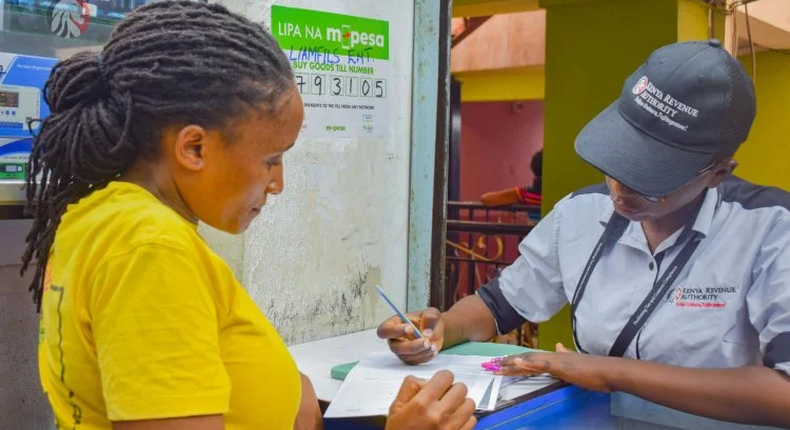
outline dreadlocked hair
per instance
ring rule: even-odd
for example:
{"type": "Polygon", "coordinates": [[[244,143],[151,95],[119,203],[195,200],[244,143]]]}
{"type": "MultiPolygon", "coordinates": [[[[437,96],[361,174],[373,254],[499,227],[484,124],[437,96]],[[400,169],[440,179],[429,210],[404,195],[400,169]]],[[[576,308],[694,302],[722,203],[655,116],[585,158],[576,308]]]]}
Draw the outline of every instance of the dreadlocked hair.
{"type": "Polygon", "coordinates": [[[293,73],[288,60],[271,35],[261,27],[219,5],[182,1],[154,2],[138,8],[119,23],[100,54],[84,52],[57,63],[44,87],[44,96],[51,110],[34,139],[28,170],[26,193],[28,209],[36,218],[26,239],[27,247],[23,255],[21,274],[25,273],[33,259],[38,261],[30,288],[39,312],[41,308],[45,272],[59,223],[68,206],[115,179],[141,157],[155,159],[163,130],[168,126],[194,124],[222,131],[228,141],[236,138],[225,127],[235,118],[252,109],[276,110],[283,95],[293,87],[293,73]]]}

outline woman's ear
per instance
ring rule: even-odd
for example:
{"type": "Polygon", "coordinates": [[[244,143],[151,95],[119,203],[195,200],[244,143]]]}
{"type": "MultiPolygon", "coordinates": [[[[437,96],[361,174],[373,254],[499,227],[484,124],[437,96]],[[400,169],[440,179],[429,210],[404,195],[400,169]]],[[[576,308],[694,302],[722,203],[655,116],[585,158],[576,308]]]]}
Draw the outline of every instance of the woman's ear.
{"type": "Polygon", "coordinates": [[[719,163],[713,172],[714,174],[708,186],[711,188],[713,188],[717,186],[733,172],[738,165],[737,161],[731,158],[727,158],[719,163]]]}
{"type": "Polygon", "coordinates": [[[204,144],[208,134],[203,127],[196,125],[188,125],[179,130],[174,139],[174,143],[173,147],[175,158],[180,165],[184,168],[191,171],[198,171],[203,169],[204,165],[204,144]]]}

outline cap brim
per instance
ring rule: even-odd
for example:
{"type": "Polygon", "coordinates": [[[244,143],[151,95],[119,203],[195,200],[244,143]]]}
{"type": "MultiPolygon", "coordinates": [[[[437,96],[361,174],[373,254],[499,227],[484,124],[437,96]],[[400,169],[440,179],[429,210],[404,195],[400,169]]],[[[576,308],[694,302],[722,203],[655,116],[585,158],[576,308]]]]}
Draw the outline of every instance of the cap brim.
{"type": "Polygon", "coordinates": [[[638,193],[649,196],[663,196],[668,195],[693,179],[711,162],[712,155],[679,150],[649,136],[633,126],[622,117],[618,109],[618,102],[614,102],[584,127],[575,142],[576,153],[584,160],[604,173],[638,193]]]}

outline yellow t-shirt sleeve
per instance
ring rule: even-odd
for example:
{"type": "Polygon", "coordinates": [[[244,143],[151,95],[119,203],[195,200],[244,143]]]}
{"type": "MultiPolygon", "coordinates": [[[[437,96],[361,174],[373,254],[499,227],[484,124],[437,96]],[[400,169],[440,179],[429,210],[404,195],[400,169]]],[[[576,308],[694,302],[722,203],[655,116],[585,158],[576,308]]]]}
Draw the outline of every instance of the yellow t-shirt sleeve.
{"type": "Polygon", "coordinates": [[[207,276],[193,252],[159,244],[146,244],[122,255],[111,257],[99,266],[92,285],[90,309],[92,318],[92,332],[108,416],[111,421],[121,421],[223,414],[229,410],[230,381],[220,356],[218,313],[207,276]]]}

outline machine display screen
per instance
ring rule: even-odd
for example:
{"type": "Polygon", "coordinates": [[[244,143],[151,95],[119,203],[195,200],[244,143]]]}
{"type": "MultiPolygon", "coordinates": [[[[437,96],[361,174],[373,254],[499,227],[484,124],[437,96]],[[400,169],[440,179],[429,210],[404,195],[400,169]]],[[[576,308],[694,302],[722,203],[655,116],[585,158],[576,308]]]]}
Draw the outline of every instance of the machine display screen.
{"type": "Polygon", "coordinates": [[[19,107],[19,93],[15,92],[5,91],[0,91],[0,107],[12,107],[14,108],[19,107]]]}

